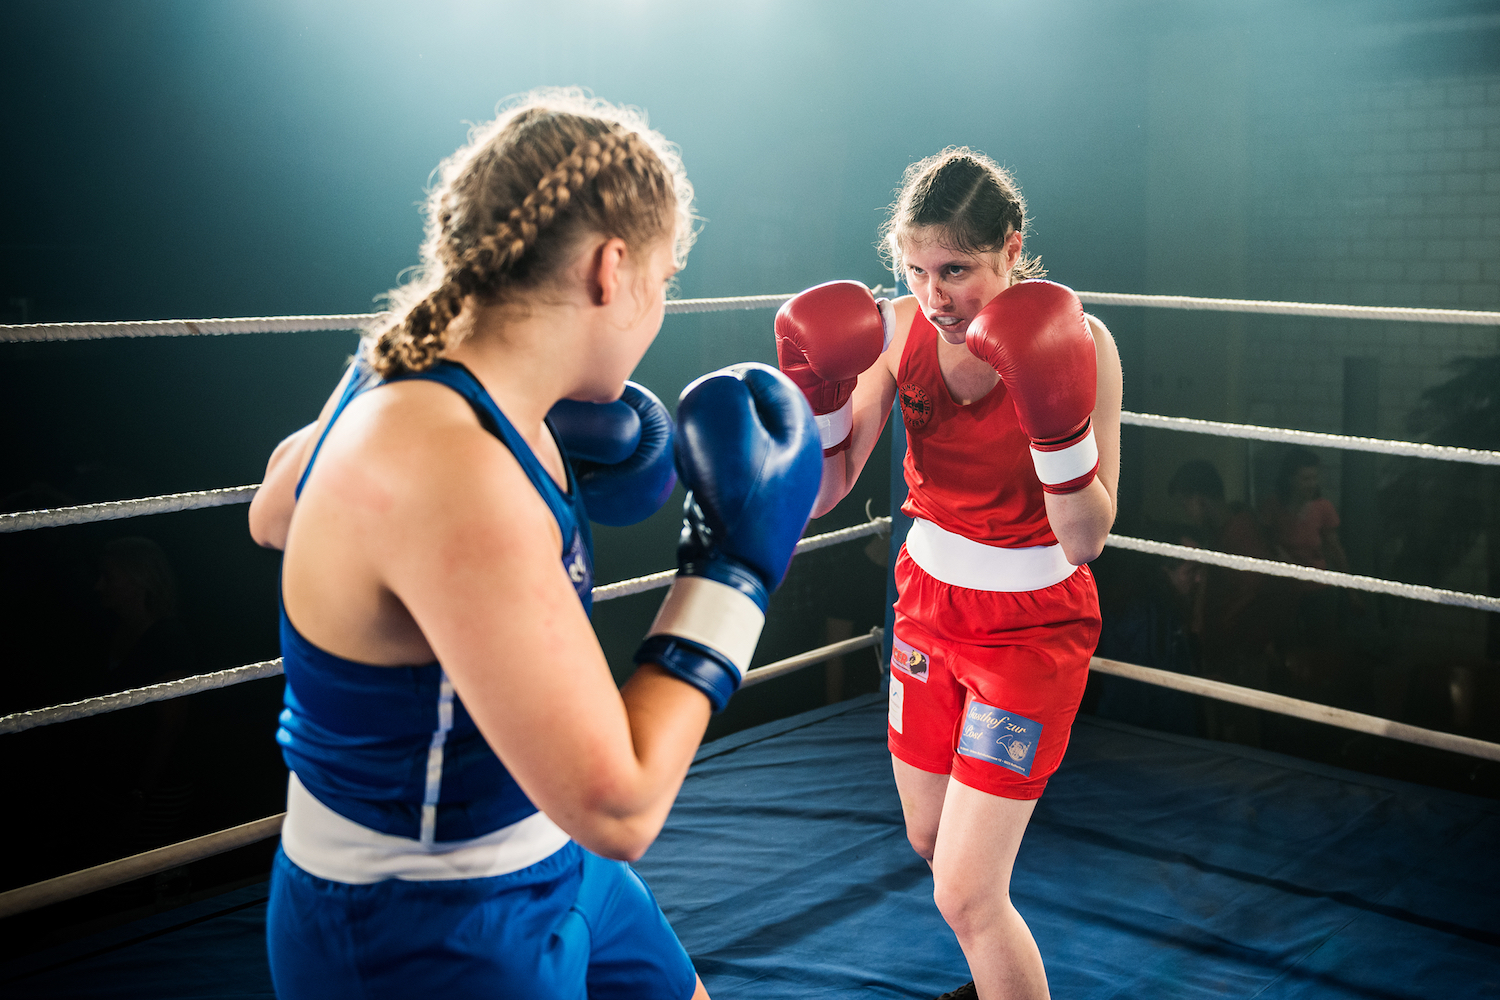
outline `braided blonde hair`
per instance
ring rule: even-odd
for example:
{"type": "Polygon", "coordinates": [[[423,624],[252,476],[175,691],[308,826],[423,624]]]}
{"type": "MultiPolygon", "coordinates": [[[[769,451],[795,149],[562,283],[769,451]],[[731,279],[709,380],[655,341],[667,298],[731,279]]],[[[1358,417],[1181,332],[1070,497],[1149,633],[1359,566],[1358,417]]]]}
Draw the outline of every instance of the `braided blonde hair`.
{"type": "Polygon", "coordinates": [[[413,280],[387,294],[392,312],[365,334],[364,355],[377,372],[385,377],[430,368],[444,349],[455,344],[449,326],[471,296],[487,304],[511,304],[558,280],[577,243],[590,234],[621,238],[634,250],[643,250],[674,234],[674,260],[680,268],[694,239],[691,186],[675,148],[647,127],[642,113],[587,97],[579,90],[548,90],[525,95],[488,124],[472,131],[470,142],[439,165],[439,182],[428,194],[422,261],[413,280]]]}

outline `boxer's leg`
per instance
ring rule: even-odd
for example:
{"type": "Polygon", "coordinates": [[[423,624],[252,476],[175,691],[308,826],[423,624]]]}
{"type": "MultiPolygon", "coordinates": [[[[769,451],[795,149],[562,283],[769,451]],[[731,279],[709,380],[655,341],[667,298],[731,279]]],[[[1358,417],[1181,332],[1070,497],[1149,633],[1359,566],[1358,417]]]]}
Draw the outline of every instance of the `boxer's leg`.
{"type": "Polygon", "coordinates": [[[961,714],[968,693],[953,675],[944,644],[923,626],[942,610],[950,587],[931,578],[913,562],[902,547],[894,570],[901,598],[897,601],[889,679],[888,743],[892,756],[894,777],[902,805],[908,838],[916,852],[930,864],[953,759],[956,720],[961,714]]]}
{"type": "Polygon", "coordinates": [[[1087,679],[1088,660],[1097,641],[1099,624],[1090,576],[1084,568],[1065,581],[1044,590],[1020,593],[957,591],[953,597],[958,621],[970,623],[970,634],[958,635],[944,654],[947,669],[967,693],[953,732],[952,780],[944,795],[933,858],[936,902],[966,953],[980,998],[1041,998],[1049,996],[1041,955],[1009,893],[1013,864],[1036,800],[1062,759],[1087,679]]]}
{"type": "Polygon", "coordinates": [[[981,998],[1029,999],[1049,997],[1043,961],[1026,923],[1011,902],[1009,891],[1012,867],[1036,799],[1009,799],[981,792],[952,779],[945,795],[933,859],[936,904],[960,942],[981,998]]]}
{"type": "Polygon", "coordinates": [[[938,774],[922,770],[893,755],[892,760],[894,775],[902,807],[908,838],[914,850],[931,865],[945,796],[951,778],[946,774],[938,774]]]}

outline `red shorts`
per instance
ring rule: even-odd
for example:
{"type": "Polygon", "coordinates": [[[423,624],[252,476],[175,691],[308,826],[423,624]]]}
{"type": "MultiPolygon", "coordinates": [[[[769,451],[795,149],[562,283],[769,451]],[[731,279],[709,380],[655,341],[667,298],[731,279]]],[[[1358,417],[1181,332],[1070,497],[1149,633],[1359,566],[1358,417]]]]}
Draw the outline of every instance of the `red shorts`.
{"type": "Polygon", "coordinates": [[[1010,799],[1036,799],[1060,764],[1086,684],[1089,661],[1097,645],[1101,625],[1095,584],[1087,566],[1081,566],[1062,582],[1032,592],[994,592],[957,587],[935,580],[911,560],[903,545],[894,571],[898,589],[890,680],[889,749],[895,757],[923,771],[950,775],[968,787],[1010,799]]]}

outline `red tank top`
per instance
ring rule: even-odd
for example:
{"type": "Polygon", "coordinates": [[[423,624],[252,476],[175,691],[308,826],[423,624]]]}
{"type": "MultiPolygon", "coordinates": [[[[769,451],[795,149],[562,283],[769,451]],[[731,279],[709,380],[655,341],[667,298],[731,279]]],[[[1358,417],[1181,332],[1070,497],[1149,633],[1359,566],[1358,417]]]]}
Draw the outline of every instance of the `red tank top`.
{"type": "Polygon", "coordinates": [[[1007,389],[1001,382],[976,402],[961,406],[952,399],[939,368],[936,330],[919,308],[909,331],[897,374],[898,396],[908,441],[903,470],[909,493],[901,509],[908,516],[924,519],[971,540],[999,547],[1016,548],[1056,543],[1046,515],[1044,493],[1031,460],[1028,437],[1021,430],[1007,389]]]}

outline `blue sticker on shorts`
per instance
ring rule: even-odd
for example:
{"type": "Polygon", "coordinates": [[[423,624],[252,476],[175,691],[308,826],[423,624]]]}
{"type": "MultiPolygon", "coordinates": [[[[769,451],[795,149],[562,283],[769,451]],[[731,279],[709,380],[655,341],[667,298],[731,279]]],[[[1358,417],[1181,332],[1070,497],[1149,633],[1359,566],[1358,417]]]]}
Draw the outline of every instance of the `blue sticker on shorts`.
{"type": "Polygon", "coordinates": [[[972,700],[968,706],[958,747],[959,754],[992,762],[1028,776],[1034,761],[1036,744],[1043,727],[1041,723],[972,700]]]}
{"type": "Polygon", "coordinates": [[[926,654],[903,641],[898,637],[893,637],[893,642],[891,667],[925,683],[928,678],[929,658],[926,654]]]}

